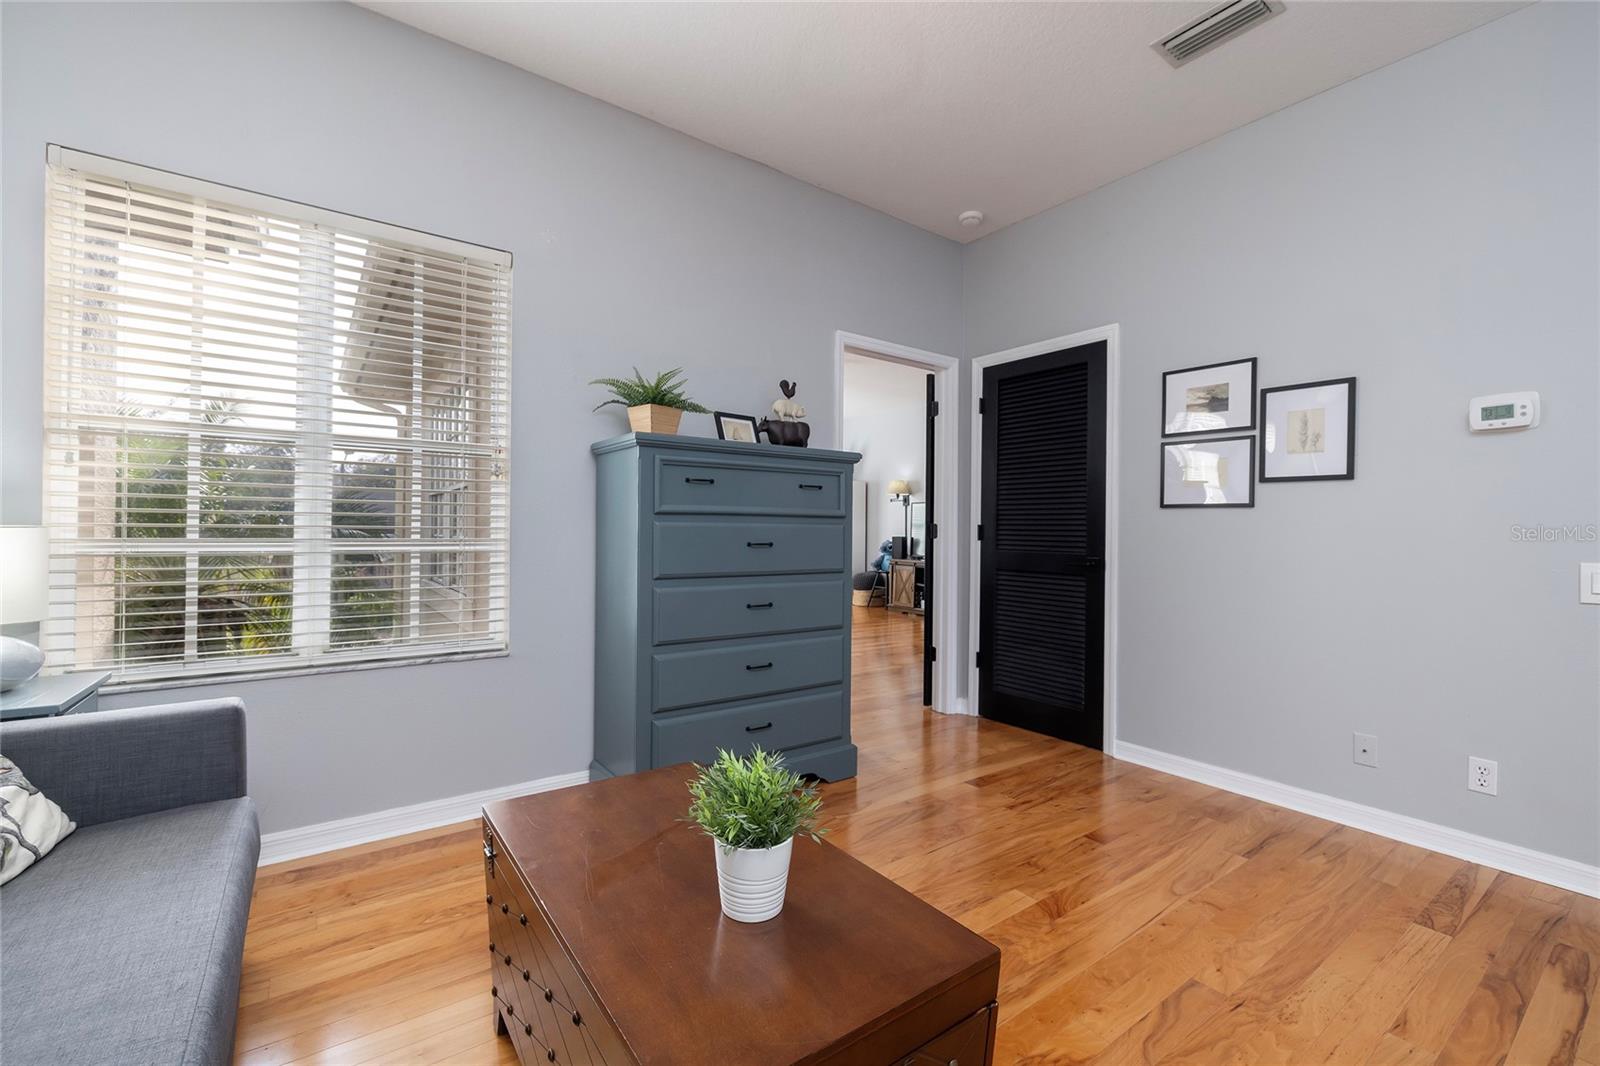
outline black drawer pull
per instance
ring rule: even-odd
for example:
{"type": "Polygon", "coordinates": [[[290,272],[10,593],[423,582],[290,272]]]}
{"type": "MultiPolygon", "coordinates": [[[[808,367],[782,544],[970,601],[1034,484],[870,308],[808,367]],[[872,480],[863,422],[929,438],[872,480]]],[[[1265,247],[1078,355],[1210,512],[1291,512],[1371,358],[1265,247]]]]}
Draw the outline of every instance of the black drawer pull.
{"type": "Polygon", "coordinates": [[[707,477],[685,477],[685,482],[691,484],[699,484],[710,485],[715,483],[715,479],[707,477]]]}
{"type": "Polygon", "coordinates": [[[771,728],[773,724],[771,721],[759,726],[749,726],[745,727],[745,732],[750,733],[764,731],[771,728]]]}
{"type": "Polygon", "coordinates": [[[748,548],[772,548],[775,543],[770,541],[762,542],[750,541],[746,543],[748,548]]]}
{"type": "Polygon", "coordinates": [[[582,1021],[580,1012],[574,1011],[571,1016],[572,1022],[575,1025],[581,1025],[582,1021]]]}
{"type": "Polygon", "coordinates": [[[747,610],[760,610],[771,609],[775,604],[771,601],[763,603],[747,603],[747,610]]]}
{"type": "Polygon", "coordinates": [[[544,999],[548,1002],[553,1002],[553,991],[546,987],[543,991],[544,999]]]}
{"type": "Polygon", "coordinates": [[[816,491],[821,491],[824,487],[819,484],[800,483],[798,487],[803,490],[816,491]]]}
{"type": "Polygon", "coordinates": [[[747,664],[745,668],[748,671],[760,671],[770,669],[773,667],[774,663],[769,661],[769,662],[762,664],[747,664]]]}
{"type": "Polygon", "coordinates": [[[519,914],[519,923],[524,926],[528,925],[528,920],[526,914],[519,914]]]}

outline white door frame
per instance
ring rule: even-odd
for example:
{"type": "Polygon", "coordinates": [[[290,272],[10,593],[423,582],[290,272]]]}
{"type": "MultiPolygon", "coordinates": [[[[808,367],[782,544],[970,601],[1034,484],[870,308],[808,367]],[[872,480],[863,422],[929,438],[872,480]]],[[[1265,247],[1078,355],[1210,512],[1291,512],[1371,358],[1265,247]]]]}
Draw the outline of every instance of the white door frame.
{"type": "Polygon", "coordinates": [[[843,367],[846,348],[866,355],[927,370],[934,375],[935,400],[941,413],[935,420],[934,442],[936,486],[934,512],[930,520],[939,529],[933,575],[935,594],[933,645],[940,651],[933,670],[932,708],[947,713],[964,713],[964,707],[957,697],[959,635],[962,625],[955,591],[960,587],[957,554],[960,494],[957,434],[957,410],[959,359],[840,330],[835,333],[833,399],[833,447],[843,447],[843,367]]]}
{"type": "Polygon", "coordinates": [[[982,373],[984,368],[1104,340],[1107,346],[1105,525],[1105,583],[1103,687],[1103,750],[1110,754],[1116,742],[1117,704],[1117,658],[1121,460],[1118,432],[1121,390],[1120,327],[1115,323],[974,358],[971,362],[971,465],[970,496],[972,509],[969,564],[969,645],[968,706],[974,715],[979,711],[979,674],[975,653],[978,647],[981,586],[981,544],[977,538],[977,526],[981,515],[983,434],[978,405],[982,390],[982,373]]]}

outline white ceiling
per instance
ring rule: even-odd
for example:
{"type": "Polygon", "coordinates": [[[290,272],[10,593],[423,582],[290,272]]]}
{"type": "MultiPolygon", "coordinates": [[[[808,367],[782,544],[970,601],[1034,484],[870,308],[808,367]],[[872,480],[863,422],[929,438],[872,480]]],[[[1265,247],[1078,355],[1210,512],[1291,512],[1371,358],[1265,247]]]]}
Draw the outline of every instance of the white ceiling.
{"type": "Polygon", "coordinates": [[[1499,17],[1527,2],[1285,0],[1286,11],[1175,70],[1149,44],[1215,5],[1215,1],[1080,3],[592,3],[366,2],[373,10],[584,92],[957,241],[973,240],[1277,110],[1499,17]],[[956,216],[969,208],[986,213],[982,226],[961,228],[956,216]]]}

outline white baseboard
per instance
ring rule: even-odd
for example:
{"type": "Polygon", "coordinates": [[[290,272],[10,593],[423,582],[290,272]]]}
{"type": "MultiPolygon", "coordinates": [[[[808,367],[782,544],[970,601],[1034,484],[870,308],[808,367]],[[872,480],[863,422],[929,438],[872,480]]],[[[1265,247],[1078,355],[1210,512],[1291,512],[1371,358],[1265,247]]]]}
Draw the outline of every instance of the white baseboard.
{"type": "Polygon", "coordinates": [[[1572,860],[1309,790],[1119,740],[1112,745],[1111,755],[1143,766],[1420,847],[1594,897],[1600,898],[1600,868],[1572,860]]]}
{"type": "Polygon", "coordinates": [[[540,779],[312,825],[263,834],[259,864],[263,866],[302,857],[477,818],[483,805],[489,802],[581,784],[590,780],[587,770],[540,779]]]}

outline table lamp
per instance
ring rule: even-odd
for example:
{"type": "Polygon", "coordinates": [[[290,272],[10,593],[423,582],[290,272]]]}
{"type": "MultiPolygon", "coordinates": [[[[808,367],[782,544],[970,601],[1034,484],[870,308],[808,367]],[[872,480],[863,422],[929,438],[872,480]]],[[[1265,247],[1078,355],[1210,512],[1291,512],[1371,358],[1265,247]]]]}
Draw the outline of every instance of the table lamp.
{"type": "MultiPolygon", "coordinates": [[[[46,530],[41,526],[0,525],[0,626],[41,621],[48,614],[48,542],[46,530]]],[[[43,655],[39,647],[26,641],[8,636],[0,636],[0,691],[8,690],[35,677],[43,665],[43,655]]]]}

